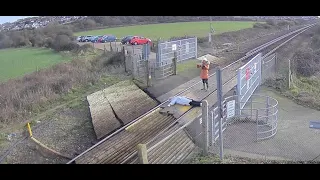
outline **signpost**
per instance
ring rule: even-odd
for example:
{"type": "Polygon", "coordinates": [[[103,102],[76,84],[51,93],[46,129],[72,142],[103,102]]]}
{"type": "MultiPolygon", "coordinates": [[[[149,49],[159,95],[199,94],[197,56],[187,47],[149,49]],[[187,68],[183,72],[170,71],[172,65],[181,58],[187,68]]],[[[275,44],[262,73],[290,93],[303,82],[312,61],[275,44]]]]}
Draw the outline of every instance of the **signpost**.
{"type": "Polygon", "coordinates": [[[176,51],[177,49],[177,45],[176,44],[172,44],[172,51],[176,51]]]}
{"type": "Polygon", "coordinates": [[[320,129],[320,121],[310,121],[310,123],[309,127],[312,128],[316,129],[320,129]]]}
{"type": "Polygon", "coordinates": [[[234,100],[227,102],[227,118],[231,118],[235,116],[235,100],[234,100]]]}
{"type": "MultiPolygon", "coordinates": [[[[261,63],[262,57],[260,52],[259,54],[254,57],[248,62],[244,65],[238,69],[237,82],[237,89],[238,101],[240,106],[239,110],[245,106],[245,105],[258,86],[260,85],[261,81],[261,63]]],[[[239,111],[239,115],[241,114],[240,111],[239,111]]]]}

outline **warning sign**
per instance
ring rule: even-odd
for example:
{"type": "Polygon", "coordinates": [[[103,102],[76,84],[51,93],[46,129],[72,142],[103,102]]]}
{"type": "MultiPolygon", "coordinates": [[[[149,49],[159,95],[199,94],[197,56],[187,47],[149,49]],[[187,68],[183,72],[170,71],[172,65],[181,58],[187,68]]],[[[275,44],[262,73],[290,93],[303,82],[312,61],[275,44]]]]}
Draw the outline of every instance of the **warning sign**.
{"type": "Polygon", "coordinates": [[[250,67],[246,68],[246,80],[248,81],[250,78],[250,68],[248,68],[250,67]]]}
{"type": "Polygon", "coordinates": [[[235,100],[233,100],[228,102],[227,103],[227,118],[229,118],[234,117],[235,113],[235,100]]]}
{"type": "Polygon", "coordinates": [[[176,51],[177,49],[177,45],[176,44],[172,44],[172,51],[176,51]]]}

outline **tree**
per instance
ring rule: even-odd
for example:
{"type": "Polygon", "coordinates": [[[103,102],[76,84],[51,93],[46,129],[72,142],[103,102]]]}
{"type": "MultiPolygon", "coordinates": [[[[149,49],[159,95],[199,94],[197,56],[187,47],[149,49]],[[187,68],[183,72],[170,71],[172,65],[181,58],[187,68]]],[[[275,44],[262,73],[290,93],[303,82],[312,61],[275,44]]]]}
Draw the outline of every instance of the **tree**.
{"type": "Polygon", "coordinates": [[[86,19],[88,20],[85,20],[84,24],[85,28],[92,28],[96,26],[96,22],[90,19],[86,19]]]}

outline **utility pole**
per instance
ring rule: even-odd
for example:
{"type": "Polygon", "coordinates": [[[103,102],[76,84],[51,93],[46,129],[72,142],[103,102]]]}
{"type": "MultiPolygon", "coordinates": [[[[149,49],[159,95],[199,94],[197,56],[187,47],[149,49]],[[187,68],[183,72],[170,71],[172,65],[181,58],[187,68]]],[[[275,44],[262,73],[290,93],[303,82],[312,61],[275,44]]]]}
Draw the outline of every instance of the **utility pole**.
{"type": "Polygon", "coordinates": [[[212,22],[212,18],[210,15],[210,24],[209,37],[208,36],[209,40],[209,42],[212,46],[212,37],[213,31],[212,22]]]}

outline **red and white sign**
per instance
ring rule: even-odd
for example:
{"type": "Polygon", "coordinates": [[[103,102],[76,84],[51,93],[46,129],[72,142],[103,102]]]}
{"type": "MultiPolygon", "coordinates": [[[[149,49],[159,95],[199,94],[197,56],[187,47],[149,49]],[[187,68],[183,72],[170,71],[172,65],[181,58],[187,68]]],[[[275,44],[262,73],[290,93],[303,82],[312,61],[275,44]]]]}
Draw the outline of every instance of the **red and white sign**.
{"type": "Polygon", "coordinates": [[[248,81],[250,78],[250,70],[249,66],[246,70],[246,80],[248,81]]]}

